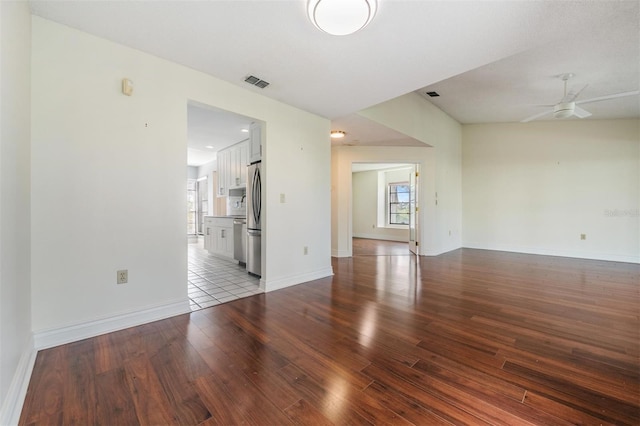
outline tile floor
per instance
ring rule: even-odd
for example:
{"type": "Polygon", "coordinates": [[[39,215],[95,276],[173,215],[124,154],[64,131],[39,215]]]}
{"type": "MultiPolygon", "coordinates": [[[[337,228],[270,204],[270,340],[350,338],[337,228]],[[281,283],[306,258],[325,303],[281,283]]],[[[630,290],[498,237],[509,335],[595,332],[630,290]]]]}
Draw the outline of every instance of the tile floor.
{"type": "Polygon", "coordinates": [[[191,310],[194,311],[263,292],[259,288],[259,278],[248,274],[245,268],[232,261],[219,258],[209,254],[203,247],[203,239],[199,238],[197,242],[188,243],[188,288],[191,310]]]}

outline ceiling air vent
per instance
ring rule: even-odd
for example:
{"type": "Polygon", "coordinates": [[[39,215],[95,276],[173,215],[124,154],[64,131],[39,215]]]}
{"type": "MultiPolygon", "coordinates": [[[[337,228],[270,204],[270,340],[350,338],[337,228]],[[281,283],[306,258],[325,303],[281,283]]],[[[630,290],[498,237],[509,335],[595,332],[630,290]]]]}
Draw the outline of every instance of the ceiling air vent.
{"type": "Polygon", "coordinates": [[[246,77],[244,81],[248,83],[256,86],[260,88],[264,88],[268,86],[270,83],[252,75],[246,77]]]}
{"type": "Polygon", "coordinates": [[[426,92],[427,95],[431,97],[437,97],[441,96],[436,92],[434,91],[433,91],[426,92]]]}

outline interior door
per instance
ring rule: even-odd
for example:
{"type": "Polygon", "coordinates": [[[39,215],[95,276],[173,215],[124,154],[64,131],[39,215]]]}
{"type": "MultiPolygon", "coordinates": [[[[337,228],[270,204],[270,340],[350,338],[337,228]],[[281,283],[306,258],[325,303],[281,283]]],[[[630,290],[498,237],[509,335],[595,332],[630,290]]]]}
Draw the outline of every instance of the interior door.
{"type": "Polygon", "coordinates": [[[419,176],[418,165],[416,164],[413,171],[410,174],[409,183],[410,187],[409,206],[409,250],[416,255],[419,255],[419,246],[418,237],[419,233],[418,220],[418,213],[419,209],[418,204],[418,186],[419,176]]]}

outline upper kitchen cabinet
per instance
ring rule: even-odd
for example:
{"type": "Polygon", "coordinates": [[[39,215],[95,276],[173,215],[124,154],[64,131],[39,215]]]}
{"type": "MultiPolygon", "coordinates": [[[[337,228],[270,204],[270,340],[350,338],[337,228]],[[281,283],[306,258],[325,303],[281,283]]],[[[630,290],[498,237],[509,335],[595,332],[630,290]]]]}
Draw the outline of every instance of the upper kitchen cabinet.
{"type": "Polygon", "coordinates": [[[231,159],[231,155],[230,150],[226,149],[224,150],[218,151],[217,156],[218,177],[217,186],[217,196],[227,196],[228,194],[230,177],[231,159]]]}
{"type": "Polygon", "coordinates": [[[246,187],[248,157],[249,147],[249,140],[245,140],[222,150],[217,152],[218,164],[218,181],[217,196],[228,196],[229,189],[246,187]]]}
{"type": "Polygon", "coordinates": [[[247,173],[247,166],[249,146],[249,141],[246,140],[231,147],[231,169],[230,174],[231,180],[229,188],[246,187],[247,173]]]}
{"type": "Polygon", "coordinates": [[[262,129],[261,124],[257,123],[252,123],[250,127],[250,135],[249,154],[249,158],[248,165],[256,162],[261,161],[262,153],[262,129]]]}

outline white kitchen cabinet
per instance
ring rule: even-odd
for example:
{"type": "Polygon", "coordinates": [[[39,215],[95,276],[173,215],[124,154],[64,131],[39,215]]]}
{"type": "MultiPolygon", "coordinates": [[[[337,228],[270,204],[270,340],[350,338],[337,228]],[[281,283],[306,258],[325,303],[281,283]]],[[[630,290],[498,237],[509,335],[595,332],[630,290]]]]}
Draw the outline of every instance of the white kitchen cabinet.
{"type": "Polygon", "coordinates": [[[218,165],[218,196],[228,196],[229,189],[242,187],[246,187],[246,178],[249,144],[249,140],[245,140],[222,150],[217,153],[218,165]]]}
{"type": "Polygon", "coordinates": [[[261,160],[262,156],[262,126],[258,123],[252,123],[250,127],[250,137],[248,159],[247,165],[261,160]]]}
{"type": "Polygon", "coordinates": [[[213,218],[208,216],[204,217],[204,231],[203,229],[204,237],[204,250],[210,251],[212,247],[212,241],[214,233],[213,226],[214,228],[213,222],[213,218]]]}
{"type": "Polygon", "coordinates": [[[224,150],[218,151],[217,156],[218,177],[218,181],[217,196],[227,196],[229,188],[230,180],[231,154],[230,150],[226,149],[224,150]]]}
{"type": "Polygon", "coordinates": [[[250,141],[246,140],[230,147],[231,160],[229,188],[245,187],[246,185],[247,157],[249,142],[250,141]]]}
{"type": "Polygon", "coordinates": [[[246,187],[247,179],[247,166],[248,162],[249,140],[239,143],[236,151],[237,155],[236,159],[237,169],[237,178],[239,182],[239,187],[246,187]]]}
{"type": "Polygon", "coordinates": [[[208,252],[214,255],[230,259],[234,259],[234,246],[233,223],[233,218],[229,217],[212,217],[211,246],[208,252]]]}

